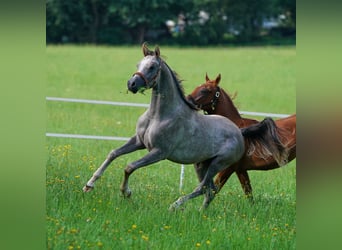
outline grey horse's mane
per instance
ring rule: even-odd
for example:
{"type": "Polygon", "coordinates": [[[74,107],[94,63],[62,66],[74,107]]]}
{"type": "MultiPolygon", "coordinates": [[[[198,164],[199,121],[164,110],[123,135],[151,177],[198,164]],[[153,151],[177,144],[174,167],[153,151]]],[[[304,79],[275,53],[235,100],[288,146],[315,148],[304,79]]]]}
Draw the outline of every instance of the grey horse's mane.
{"type": "MultiPolygon", "coordinates": [[[[176,86],[179,93],[184,102],[192,109],[197,111],[200,110],[200,109],[196,107],[197,106],[190,102],[189,102],[184,93],[184,89],[181,83],[183,81],[181,80],[180,80],[179,76],[175,71],[171,69],[165,61],[165,56],[159,55],[161,54],[156,55],[155,51],[149,50],[145,41],[142,46],[144,55],[148,55],[157,57],[160,61],[162,63],[167,67],[170,72],[173,79],[176,83],[176,86]]],[[[158,50],[159,52],[159,47],[158,50]]]]}
{"type": "Polygon", "coordinates": [[[192,109],[197,111],[199,110],[195,105],[188,101],[186,97],[185,96],[184,92],[184,88],[182,84],[182,80],[180,79],[178,74],[168,66],[168,65],[163,59],[162,62],[169,70],[172,76],[172,77],[176,83],[176,86],[179,93],[184,102],[192,109]]]}

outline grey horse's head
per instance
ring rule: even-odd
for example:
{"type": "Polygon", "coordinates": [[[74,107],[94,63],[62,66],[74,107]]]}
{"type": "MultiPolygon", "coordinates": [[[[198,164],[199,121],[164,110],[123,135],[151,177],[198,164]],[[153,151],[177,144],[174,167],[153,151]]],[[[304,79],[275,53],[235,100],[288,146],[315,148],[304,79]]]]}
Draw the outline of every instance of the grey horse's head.
{"type": "Polygon", "coordinates": [[[127,84],[128,90],[133,93],[142,92],[146,89],[152,88],[155,86],[161,67],[162,61],[160,57],[160,52],[159,47],[156,47],[154,51],[148,49],[145,42],[142,46],[144,57],[138,65],[138,69],[128,81],[127,84]]]}

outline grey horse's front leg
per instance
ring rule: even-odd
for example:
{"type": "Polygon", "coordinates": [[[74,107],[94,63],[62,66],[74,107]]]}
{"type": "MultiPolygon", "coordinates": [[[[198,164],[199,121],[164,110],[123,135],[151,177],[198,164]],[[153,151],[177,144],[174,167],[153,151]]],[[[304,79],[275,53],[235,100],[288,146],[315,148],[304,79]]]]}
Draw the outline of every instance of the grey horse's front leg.
{"type": "Polygon", "coordinates": [[[101,177],[103,173],[113,160],[120,156],[137,150],[144,149],[145,147],[139,140],[136,135],[134,136],[125,144],[121,147],[117,149],[111,151],[108,155],[106,159],[101,165],[94,173],[87,183],[83,188],[84,193],[85,192],[89,192],[94,188],[94,184],[97,179],[101,177]]]}
{"type": "Polygon", "coordinates": [[[138,160],[127,165],[127,166],[124,171],[124,179],[121,185],[120,189],[122,193],[125,197],[130,197],[131,193],[131,191],[128,186],[128,183],[129,177],[133,172],[139,168],[146,166],[165,159],[165,155],[164,154],[161,150],[157,149],[154,149],[151,151],[146,155],[142,158],[138,160]]]}

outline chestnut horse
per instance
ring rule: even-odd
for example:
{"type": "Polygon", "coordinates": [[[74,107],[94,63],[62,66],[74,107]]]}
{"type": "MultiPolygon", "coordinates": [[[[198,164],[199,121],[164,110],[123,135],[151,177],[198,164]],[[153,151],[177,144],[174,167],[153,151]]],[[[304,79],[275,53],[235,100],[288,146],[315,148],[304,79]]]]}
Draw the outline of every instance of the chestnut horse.
{"type": "MultiPolygon", "coordinates": [[[[220,73],[215,80],[210,80],[206,73],[206,83],[199,86],[186,98],[207,114],[218,114],[226,117],[235,123],[238,127],[243,128],[260,122],[254,119],[242,118],[233,103],[230,97],[223,89],[218,86],[221,79],[220,73]]],[[[284,164],[277,161],[274,156],[270,154],[267,158],[261,156],[257,147],[245,139],[245,153],[240,160],[230,167],[219,172],[215,179],[215,183],[218,191],[222,188],[225,183],[234,172],[236,173],[243,189],[247,196],[252,199],[252,188],[247,170],[269,170],[278,168],[284,164]],[[256,147],[255,150],[250,150],[250,147],[256,147]]],[[[277,127],[277,133],[281,142],[288,150],[288,163],[296,157],[296,114],[294,114],[285,118],[274,120],[277,127]]]]}

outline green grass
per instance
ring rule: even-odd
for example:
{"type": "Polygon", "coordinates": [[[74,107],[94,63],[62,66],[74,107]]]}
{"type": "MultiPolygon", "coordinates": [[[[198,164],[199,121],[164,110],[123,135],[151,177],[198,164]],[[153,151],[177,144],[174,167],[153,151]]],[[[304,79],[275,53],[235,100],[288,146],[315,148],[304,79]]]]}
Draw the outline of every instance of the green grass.
{"type": "MultiPolygon", "coordinates": [[[[93,192],[84,194],[81,189],[86,182],[111,149],[119,147],[124,142],[74,139],[46,138],[47,163],[46,168],[47,249],[296,249],[296,161],[292,162],[283,168],[272,171],[249,172],[254,190],[255,204],[251,205],[246,199],[234,174],[206,211],[198,212],[203,200],[201,196],[186,203],[184,210],[169,212],[167,207],[180,196],[179,185],[180,165],[167,161],[163,161],[135,172],[130,179],[130,187],[133,192],[131,199],[124,199],[120,194],[119,187],[123,177],[123,170],[127,163],[137,159],[145,154],[145,149],[116,159],[97,183],[93,192]]],[[[295,113],[295,47],[237,48],[196,48],[188,49],[161,47],[161,53],[166,56],[168,64],[184,79],[185,92],[190,93],[194,87],[203,82],[206,71],[212,79],[220,72],[222,75],[221,86],[230,92],[238,91],[237,103],[240,110],[280,113],[295,113]]],[[[139,47],[78,47],[68,46],[58,47],[47,46],[47,96],[65,97],[148,103],[150,99],[150,91],[145,91],[146,95],[134,95],[126,92],[126,81],[136,69],[135,65],[143,57],[139,47]]],[[[47,102],[47,132],[74,133],[99,135],[123,136],[128,137],[133,135],[137,118],[142,114],[145,108],[133,108],[71,103],[47,102]]],[[[192,166],[186,166],[183,193],[189,193],[195,188],[198,182],[192,166]]]]}

